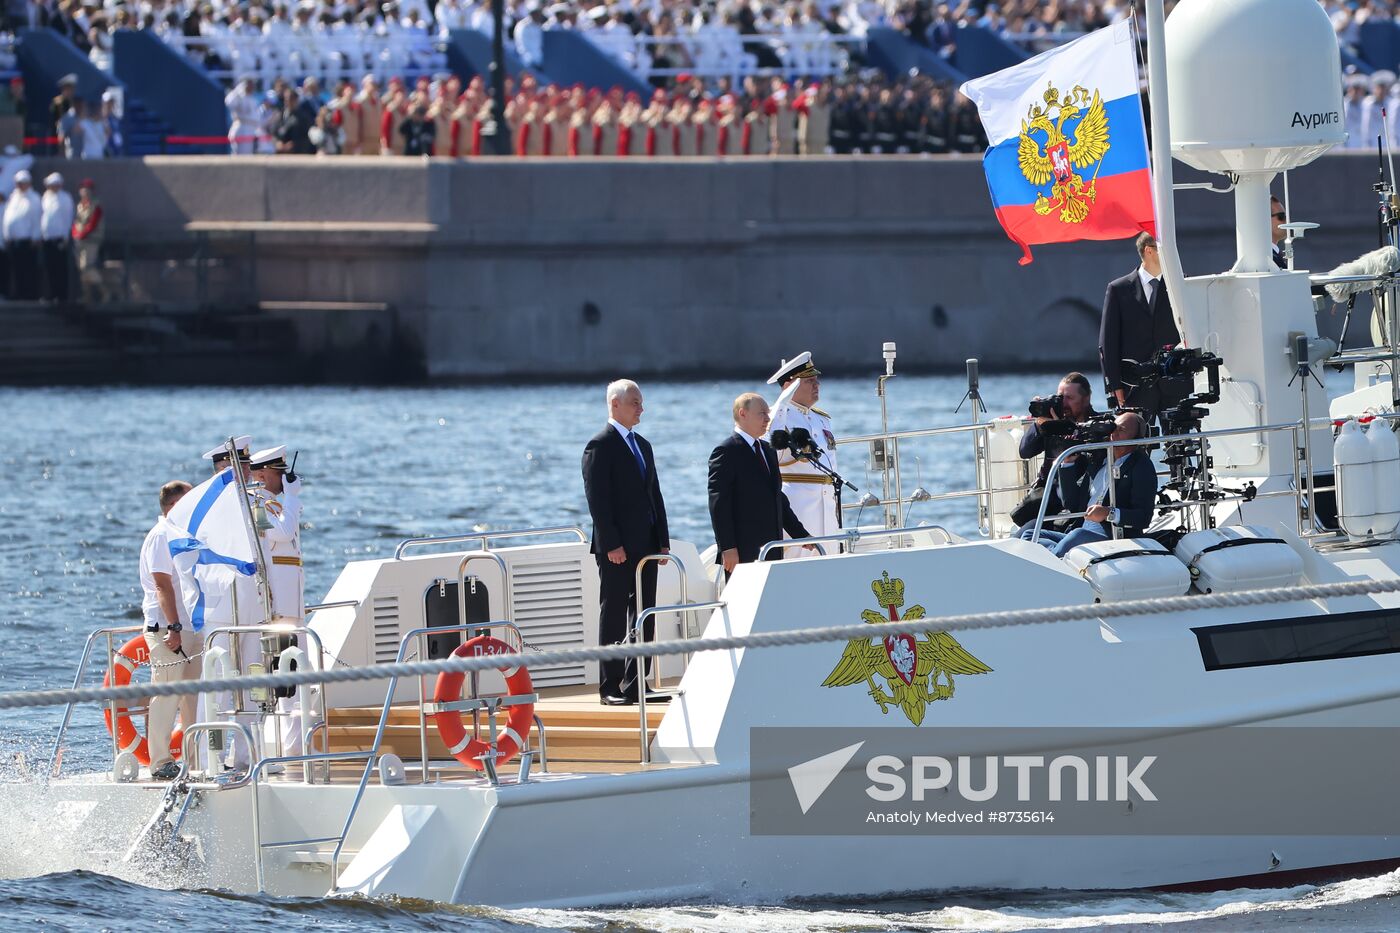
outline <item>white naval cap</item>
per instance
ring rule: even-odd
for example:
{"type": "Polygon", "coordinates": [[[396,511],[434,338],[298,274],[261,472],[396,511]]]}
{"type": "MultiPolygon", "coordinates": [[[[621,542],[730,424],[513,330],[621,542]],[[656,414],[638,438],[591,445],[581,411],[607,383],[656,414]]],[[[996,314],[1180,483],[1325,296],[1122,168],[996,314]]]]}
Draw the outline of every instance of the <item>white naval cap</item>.
{"type": "MultiPolygon", "coordinates": [[[[202,458],[216,463],[228,458],[226,444],[221,444],[203,453],[202,458]]],[[[235,448],[246,457],[252,439],[250,435],[235,436],[234,443],[235,448]]]]}
{"type": "Polygon", "coordinates": [[[62,186],[63,182],[62,176],[57,172],[53,172],[44,179],[44,187],[62,186]]]}
{"type": "Polygon", "coordinates": [[[29,171],[24,169],[22,169],[15,173],[14,180],[16,184],[26,184],[31,183],[32,177],[29,171]]]}
{"type": "Polygon", "coordinates": [[[810,351],[804,351],[797,356],[790,360],[784,360],[776,372],[767,380],[767,384],[780,384],[790,378],[803,378],[820,374],[820,371],[812,364],[812,356],[810,351]]]}
{"type": "Polygon", "coordinates": [[[255,452],[249,459],[249,464],[252,469],[272,468],[285,470],[287,466],[285,461],[286,445],[280,445],[255,452]]]}

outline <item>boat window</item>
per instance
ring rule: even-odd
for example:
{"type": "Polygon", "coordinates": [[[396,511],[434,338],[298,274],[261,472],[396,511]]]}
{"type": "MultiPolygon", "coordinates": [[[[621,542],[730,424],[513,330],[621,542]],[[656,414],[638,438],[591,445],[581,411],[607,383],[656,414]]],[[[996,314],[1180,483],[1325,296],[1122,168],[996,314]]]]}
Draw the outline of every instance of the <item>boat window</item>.
{"type": "Polygon", "coordinates": [[[1332,659],[1400,652],[1400,610],[1375,610],[1369,611],[1254,622],[1195,629],[1206,670],[1215,670],[1332,659]]]}

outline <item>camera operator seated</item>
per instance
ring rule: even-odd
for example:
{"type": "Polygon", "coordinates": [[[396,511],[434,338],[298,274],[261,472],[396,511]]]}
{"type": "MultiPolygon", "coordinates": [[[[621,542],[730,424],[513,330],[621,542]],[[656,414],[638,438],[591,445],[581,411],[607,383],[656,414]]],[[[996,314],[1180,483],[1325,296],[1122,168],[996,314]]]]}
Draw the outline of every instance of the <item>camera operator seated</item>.
{"type": "Polygon", "coordinates": [[[1049,496],[1045,514],[1052,517],[1065,509],[1059,489],[1045,490],[1047,476],[1052,463],[1063,451],[1077,443],[1071,436],[1073,427],[1099,414],[1092,407],[1090,382],[1081,372],[1071,372],[1060,381],[1056,395],[1048,399],[1036,397],[1029,407],[1034,422],[1028,425],[1020,441],[1019,452],[1022,459],[1028,460],[1043,454],[1044,458],[1033,488],[1011,512],[1011,519],[1022,528],[1021,536],[1028,539],[1039,511],[1042,497],[1049,496]]]}
{"type": "MultiPolygon", "coordinates": [[[[1059,485],[1068,505],[1074,512],[1081,503],[1086,514],[1077,527],[1066,533],[1043,529],[1039,541],[1061,558],[1074,547],[1113,538],[1112,529],[1116,528],[1122,538],[1141,537],[1151,520],[1157,492],[1157,474],[1146,448],[1142,446],[1109,447],[1106,458],[1102,453],[1081,455],[1075,464],[1061,469],[1065,480],[1059,485]],[[1110,508],[1109,481],[1114,481],[1116,507],[1110,508]]],[[[1146,435],[1147,422],[1136,412],[1123,412],[1115,418],[1111,441],[1138,440],[1146,435]]]]}

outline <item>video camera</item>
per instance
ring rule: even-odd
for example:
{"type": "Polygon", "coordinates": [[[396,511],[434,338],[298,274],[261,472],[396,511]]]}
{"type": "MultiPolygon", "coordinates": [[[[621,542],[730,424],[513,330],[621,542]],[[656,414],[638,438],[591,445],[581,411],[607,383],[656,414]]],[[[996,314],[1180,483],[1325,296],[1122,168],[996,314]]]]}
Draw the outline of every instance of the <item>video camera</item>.
{"type": "Polygon", "coordinates": [[[1130,385],[1148,387],[1156,384],[1164,379],[1186,379],[1204,371],[1209,371],[1218,392],[1218,370],[1223,361],[1220,357],[1197,348],[1176,347],[1159,349],[1150,360],[1143,362],[1127,359],[1121,361],[1123,381],[1130,385]]]}

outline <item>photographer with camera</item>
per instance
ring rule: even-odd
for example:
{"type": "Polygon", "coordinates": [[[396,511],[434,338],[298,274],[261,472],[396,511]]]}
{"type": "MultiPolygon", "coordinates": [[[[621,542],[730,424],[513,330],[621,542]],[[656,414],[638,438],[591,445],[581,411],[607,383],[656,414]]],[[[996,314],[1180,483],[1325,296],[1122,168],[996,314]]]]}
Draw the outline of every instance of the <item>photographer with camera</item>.
{"type": "MultiPolygon", "coordinates": [[[[1156,470],[1144,446],[1108,447],[1107,456],[1102,452],[1080,455],[1074,464],[1063,467],[1061,488],[1067,501],[1082,497],[1086,514],[1077,527],[1066,533],[1043,529],[1039,541],[1061,558],[1075,547],[1111,538],[1115,529],[1122,538],[1140,537],[1150,523],[1157,495],[1156,470]],[[1109,495],[1109,481],[1114,483],[1113,496],[1109,495]]],[[[1116,416],[1110,441],[1141,440],[1147,433],[1147,421],[1135,412],[1124,412],[1116,416]]]]}
{"type": "Polygon", "coordinates": [[[1078,372],[1071,372],[1060,381],[1055,395],[1047,399],[1037,396],[1028,407],[1034,422],[1027,426],[1019,445],[1019,456],[1027,460],[1044,455],[1034,487],[1011,512],[1012,521],[1023,527],[1022,536],[1028,538],[1044,495],[1051,497],[1045,514],[1052,516],[1065,509],[1059,487],[1046,491],[1046,481],[1051,464],[1064,450],[1080,442],[1071,437],[1076,426],[1097,416],[1091,402],[1091,386],[1087,377],[1078,372]]]}

